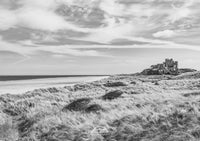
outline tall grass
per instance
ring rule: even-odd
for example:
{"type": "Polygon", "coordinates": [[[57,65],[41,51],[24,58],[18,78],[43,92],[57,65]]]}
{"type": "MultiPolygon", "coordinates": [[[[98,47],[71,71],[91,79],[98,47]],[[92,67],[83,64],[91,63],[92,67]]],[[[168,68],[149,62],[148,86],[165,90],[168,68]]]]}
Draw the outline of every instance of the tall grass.
{"type": "Polygon", "coordinates": [[[25,141],[29,140],[34,141],[196,141],[200,140],[200,107],[199,103],[200,99],[199,95],[189,95],[189,93],[198,90],[196,87],[200,80],[163,80],[159,78],[158,85],[154,84],[155,79],[149,78],[149,80],[143,81],[139,80],[136,76],[116,76],[111,78],[85,85],[80,85],[73,88],[66,87],[58,90],[55,88],[51,91],[42,89],[27,93],[23,95],[18,95],[14,96],[10,95],[2,95],[0,98],[1,107],[0,118],[0,140],[17,141],[25,141]],[[67,110],[62,111],[65,106],[80,98],[91,98],[90,104],[93,105],[95,104],[104,109],[98,112],[91,112],[67,110]],[[113,90],[120,90],[124,93],[120,97],[110,100],[105,100],[100,97],[113,90]],[[105,87],[104,85],[109,80],[126,82],[127,86],[111,87],[105,87]],[[185,93],[180,92],[181,87],[183,87],[185,93]],[[184,96],[186,92],[189,96],[184,96]]]}

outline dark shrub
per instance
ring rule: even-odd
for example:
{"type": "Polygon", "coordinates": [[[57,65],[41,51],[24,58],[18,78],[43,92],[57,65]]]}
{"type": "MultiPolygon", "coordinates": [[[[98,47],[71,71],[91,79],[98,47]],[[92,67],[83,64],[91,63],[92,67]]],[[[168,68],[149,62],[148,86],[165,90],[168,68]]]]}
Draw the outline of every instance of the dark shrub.
{"type": "Polygon", "coordinates": [[[60,92],[58,89],[53,87],[54,88],[49,88],[46,90],[50,93],[56,93],[60,92]]]}
{"type": "Polygon", "coordinates": [[[137,84],[135,81],[133,81],[129,83],[132,84],[134,85],[137,84]]]}
{"type": "Polygon", "coordinates": [[[5,104],[3,109],[2,111],[6,114],[12,116],[18,116],[28,112],[31,107],[32,109],[35,105],[34,103],[24,100],[22,101],[16,102],[13,104],[5,104]]]}
{"type": "Polygon", "coordinates": [[[3,109],[3,112],[8,115],[13,116],[17,116],[21,113],[20,112],[15,110],[16,109],[9,109],[5,108],[7,109],[3,109]]]}
{"type": "Polygon", "coordinates": [[[108,93],[103,96],[102,97],[103,100],[110,100],[115,99],[119,97],[123,94],[123,92],[119,90],[114,90],[116,91],[112,91],[108,93]]]}
{"type": "Polygon", "coordinates": [[[90,98],[80,98],[82,99],[78,99],[74,101],[68,105],[64,107],[62,111],[67,111],[65,110],[74,111],[82,111],[86,109],[91,100],[90,98]]]}
{"type": "Polygon", "coordinates": [[[24,111],[25,113],[25,109],[20,107],[15,106],[17,105],[12,106],[14,105],[5,105],[5,106],[2,111],[6,114],[10,116],[16,116],[21,115],[24,111]]]}
{"type": "Polygon", "coordinates": [[[135,105],[137,108],[141,108],[142,107],[141,104],[137,104],[135,105]]]}
{"type": "Polygon", "coordinates": [[[139,92],[133,91],[131,91],[130,94],[139,94],[139,92]]]}
{"type": "Polygon", "coordinates": [[[200,95],[200,92],[190,92],[192,93],[186,93],[182,95],[185,97],[196,96],[200,95]]]}
{"type": "Polygon", "coordinates": [[[127,84],[123,82],[107,82],[107,83],[103,85],[106,87],[114,87],[127,86],[127,84]]]}
{"type": "Polygon", "coordinates": [[[73,133],[74,131],[70,128],[64,125],[58,125],[58,126],[51,128],[48,132],[44,133],[42,133],[41,137],[40,135],[40,140],[43,141],[72,141],[72,140],[74,141],[74,133],[73,133]]]}
{"type": "Polygon", "coordinates": [[[87,84],[76,84],[75,86],[74,84],[73,90],[75,91],[79,91],[80,90],[85,91],[92,88],[91,85],[87,84]]]}
{"type": "Polygon", "coordinates": [[[159,85],[159,83],[157,81],[153,84],[155,85],[159,85]]]}
{"type": "Polygon", "coordinates": [[[32,119],[25,117],[27,116],[22,116],[19,120],[18,129],[17,127],[20,137],[24,137],[28,136],[31,131],[33,124],[34,126],[35,121],[32,119]]]}
{"type": "Polygon", "coordinates": [[[194,136],[196,138],[200,139],[200,129],[198,128],[194,129],[193,129],[191,133],[193,137],[194,136]]]}
{"type": "Polygon", "coordinates": [[[96,113],[97,112],[105,110],[99,105],[97,104],[91,104],[93,105],[89,105],[85,110],[85,112],[89,113],[92,112],[96,113]]]}

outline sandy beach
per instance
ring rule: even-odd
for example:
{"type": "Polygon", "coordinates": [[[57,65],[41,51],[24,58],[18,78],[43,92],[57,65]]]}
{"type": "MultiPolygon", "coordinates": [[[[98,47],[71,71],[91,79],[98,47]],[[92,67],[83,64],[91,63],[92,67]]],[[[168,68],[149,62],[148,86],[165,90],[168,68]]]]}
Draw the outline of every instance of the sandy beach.
{"type": "Polygon", "coordinates": [[[107,76],[89,76],[85,77],[72,77],[50,78],[38,79],[24,80],[6,81],[0,81],[0,94],[4,94],[8,93],[13,94],[17,94],[24,93],[28,91],[32,91],[32,90],[41,88],[56,87],[61,87],[73,85],[79,83],[90,82],[99,80],[105,78],[107,78],[107,76]]]}

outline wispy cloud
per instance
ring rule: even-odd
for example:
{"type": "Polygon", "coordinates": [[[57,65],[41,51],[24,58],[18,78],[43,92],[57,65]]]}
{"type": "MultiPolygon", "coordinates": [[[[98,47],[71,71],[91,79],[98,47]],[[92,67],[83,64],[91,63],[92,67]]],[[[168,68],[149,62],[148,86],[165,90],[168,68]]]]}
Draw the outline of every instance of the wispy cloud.
{"type": "Polygon", "coordinates": [[[40,52],[48,52],[53,54],[51,55],[67,55],[81,57],[81,56],[98,57],[111,57],[108,54],[99,52],[98,51],[89,49],[90,50],[82,50],[70,48],[66,46],[43,46],[31,47],[32,45],[33,44],[29,41],[28,43],[29,47],[19,44],[15,44],[6,42],[2,40],[0,40],[0,51],[8,51],[12,52],[17,53],[25,57],[26,58],[30,58],[28,57],[36,54],[40,52]]]}
{"type": "Polygon", "coordinates": [[[172,30],[166,30],[162,31],[159,31],[153,34],[154,37],[159,38],[168,38],[172,37],[176,35],[176,32],[172,30]]]}

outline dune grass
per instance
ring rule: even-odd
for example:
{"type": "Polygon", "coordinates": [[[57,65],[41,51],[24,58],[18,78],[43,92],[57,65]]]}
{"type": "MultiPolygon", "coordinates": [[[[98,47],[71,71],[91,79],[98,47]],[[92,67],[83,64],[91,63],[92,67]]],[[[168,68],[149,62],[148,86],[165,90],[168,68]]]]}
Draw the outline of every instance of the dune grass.
{"type": "MultiPolygon", "coordinates": [[[[17,95],[0,95],[0,105],[1,109],[0,114],[0,140],[15,141],[200,141],[200,103],[200,95],[193,93],[198,93],[198,88],[200,81],[200,79],[175,80],[149,77],[129,76],[115,76],[99,81],[86,84],[80,84],[73,87],[43,89],[39,89],[25,94],[17,95]],[[63,110],[63,108],[68,106],[78,99],[86,99],[84,98],[91,99],[86,102],[87,105],[96,105],[96,107],[90,107],[93,111],[98,110],[98,112],[87,112],[86,108],[83,110],[63,110]],[[102,99],[103,96],[111,91],[114,91],[119,90],[123,92],[123,94],[116,98],[110,100],[102,99]],[[127,85],[115,87],[106,87],[105,84],[109,81],[126,83],[127,85]],[[155,84],[155,79],[157,83],[155,84]]],[[[77,106],[83,106],[81,104],[77,106]]]]}

